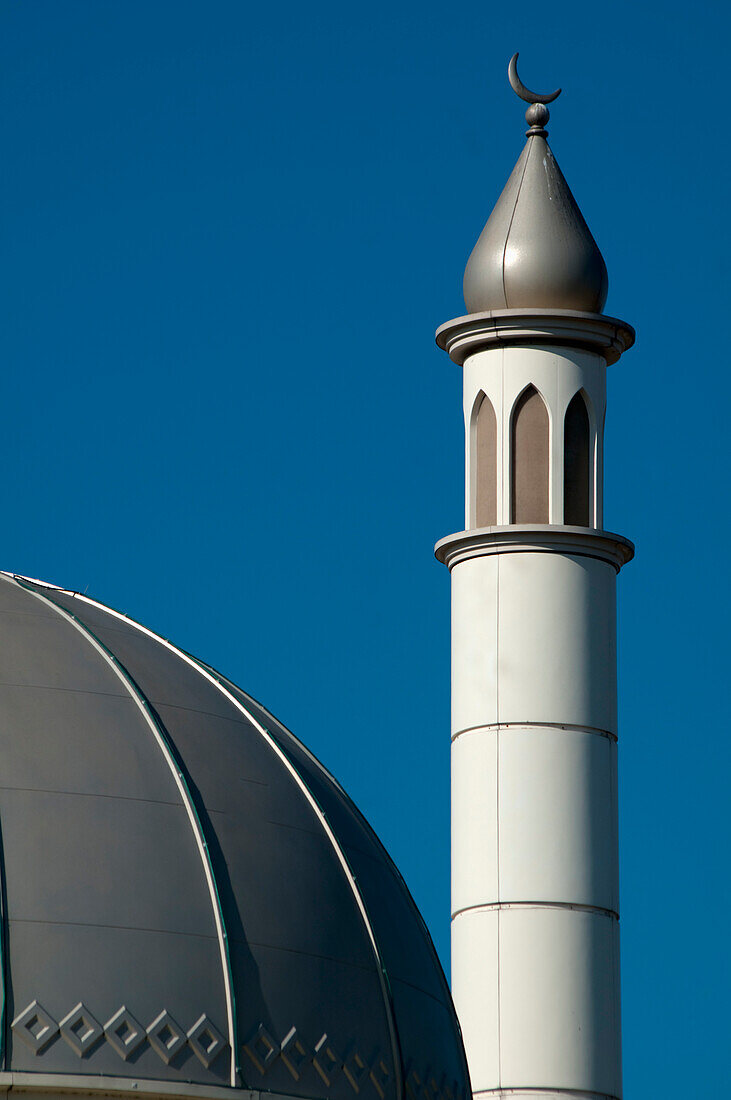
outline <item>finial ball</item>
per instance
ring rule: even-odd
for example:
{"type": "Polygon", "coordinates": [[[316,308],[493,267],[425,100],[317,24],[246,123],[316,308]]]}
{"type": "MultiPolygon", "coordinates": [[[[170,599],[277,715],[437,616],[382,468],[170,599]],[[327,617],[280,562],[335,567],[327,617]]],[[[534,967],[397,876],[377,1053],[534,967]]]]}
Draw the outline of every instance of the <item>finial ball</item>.
{"type": "Polygon", "coordinates": [[[550,117],[550,113],[548,109],[544,104],[536,102],[531,104],[525,113],[525,119],[529,126],[534,127],[545,127],[550,117]]]}

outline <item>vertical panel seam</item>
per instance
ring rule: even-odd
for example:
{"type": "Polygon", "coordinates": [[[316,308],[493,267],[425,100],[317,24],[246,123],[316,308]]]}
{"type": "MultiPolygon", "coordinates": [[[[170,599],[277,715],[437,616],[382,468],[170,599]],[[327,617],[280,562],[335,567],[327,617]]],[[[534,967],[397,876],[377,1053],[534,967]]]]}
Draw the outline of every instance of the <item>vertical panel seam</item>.
{"type": "Polygon", "coordinates": [[[10,1030],[7,1006],[9,987],[9,927],[7,901],[7,891],[4,840],[4,832],[0,821],[0,995],[1,999],[0,1012],[0,1063],[3,1069],[7,1069],[10,1030]]]}
{"type": "Polygon", "coordinates": [[[517,191],[514,206],[511,215],[502,252],[501,263],[501,280],[505,305],[505,309],[510,308],[507,298],[507,292],[505,282],[505,258],[507,251],[509,240],[513,222],[517,208],[519,198],[527,168],[528,160],[532,151],[532,148],[527,151],[524,165],[517,191]]]}
{"type": "Polygon", "coordinates": [[[554,392],[556,405],[554,417],[549,419],[549,485],[550,489],[549,506],[549,523],[556,523],[565,522],[563,518],[565,505],[563,499],[563,485],[558,482],[563,469],[562,455],[558,452],[559,440],[563,450],[563,422],[559,416],[560,403],[559,398],[559,361],[555,357],[554,362],[555,379],[554,392]],[[562,508],[559,513],[559,500],[562,508]]]}
{"type": "MultiPolygon", "coordinates": [[[[501,901],[500,868],[500,751],[501,733],[499,724],[496,734],[496,878],[498,901],[501,901]]],[[[497,1028],[498,1052],[498,1084],[502,1087],[501,1012],[501,971],[500,967],[501,929],[501,913],[498,909],[497,916],[497,1028]]],[[[495,640],[496,668],[496,708],[498,724],[500,720],[500,692],[499,688],[500,678],[499,644],[500,638],[500,556],[498,553],[496,567],[496,636],[495,640]]]]}
{"type": "MultiPolygon", "coordinates": [[[[498,553],[496,562],[495,663],[496,718],[498,723],[496,739],[496,879],[498,901],[501,901],[500,882],[500,729],[499,724],[501,720],[500,705],[500,575],[501,555],[498,553]]],[[[502,1088],[501,1008],[501,964],[500,954],[501,914],[499,909],[496,915],[496,946],[497,1012],[498,1080],[498,1085],[502,1088]]],[[[508,521],[513,518],[512,484],[512,406],[508,427],[508,476],[510,480],[507,487],[509,504],[508,521]]],[[[504,409],[505,349],[501,350],[501,383],[503,410],[502,422],[505,423],[504,409]]],[[[505,486],[505,475],[502,484],[505,486]]]]}

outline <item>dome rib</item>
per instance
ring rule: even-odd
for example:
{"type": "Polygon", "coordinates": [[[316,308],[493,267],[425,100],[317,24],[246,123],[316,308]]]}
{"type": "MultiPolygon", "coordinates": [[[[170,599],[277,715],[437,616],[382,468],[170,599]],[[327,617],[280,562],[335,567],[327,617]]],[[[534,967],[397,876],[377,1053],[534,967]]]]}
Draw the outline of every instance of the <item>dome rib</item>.
{"type": "MultiPolygon", "coordinates": [[[[177,786],[193,832],[207,883],[220,950],[226,1001],[230,1052],[230,1087],[238,1087],[237,1040],[235,998],[224,916],[207,841],[193,798],[183,773],[178,765],[163,726],[155,716],[154,709],[130,673],[114,654],[79,617],[62,607],[49,596],[43,595],[17,575],[10,575],[16,584],[42,602],[54,608],[58,615],[71,623],[99,653],[126,687],[148,725],[177,786]]],[[[87,598],[86,602],[96,604],[87,598]]]]}
{"type": "MultiPolygon", "coordinates": [[[[403,1062],[394,1011],[385,974],[385,966],[365,902],[346,856],[317,800],[292,760],[282,749],[271,734],[236,697],[213,670],[163,637],[125,614],[80,593],[72,593],[76,598],[125,622],[162,645],[196,671],[209,682],[252,724],[283,765],[301,791],[321,825],[341,866],[354,898],[374,954],[392,1046],[396,1096],[403,1096],[403,1062]]],[[[232,1074],[236,1055],[232,1053],[232,1074]]],[[[85,627],[85,631],[93,638],[93,632],[85,627]]],[[[236,1049],[238,1043],[232,1042],[232,1051],[236,1049]]],[[[133,677],[128,678],[135,687],[133,677]]],[[[109,655],[118,663],[114,655],[109,655]]],[[[73,618],[71,613],[63,612],[73,618]]]]}

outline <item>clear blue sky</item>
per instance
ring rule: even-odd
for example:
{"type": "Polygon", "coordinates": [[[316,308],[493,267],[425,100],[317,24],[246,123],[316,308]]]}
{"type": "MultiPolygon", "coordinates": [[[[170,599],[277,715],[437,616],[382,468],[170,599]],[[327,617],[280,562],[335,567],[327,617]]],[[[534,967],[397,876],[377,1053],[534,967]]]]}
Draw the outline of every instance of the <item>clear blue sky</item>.
{"type": "Polygon", "coordinates": [[[728,1089],[728,695],[729,397],[728,69],[731,20],[722,3],[437,3],[432,0],[251,4],[229,0],[6,0],[0,4],[0,301],[2,305],[2,567],[79,589],[122,609],[211,662],[263,701],[323,759],[368,815],[404,873],[448,967],[449,583],[431,552],[436,539],[462,527],[462,435],[459,370],[432,345],[435,325],[463,312],[461,277],[466,258],[523,144],[523,109],[506,84],[506,61],[517,48],[527,85],[565,88],[551,113],[551,145],[604,253],[611,277],[607,310],[637,326],[638,344],[610,373],[606,470],[607,526],[636,540],[637,558],[620,577],[622,951],[626,1097],[723,1096],[728,1089]]]}

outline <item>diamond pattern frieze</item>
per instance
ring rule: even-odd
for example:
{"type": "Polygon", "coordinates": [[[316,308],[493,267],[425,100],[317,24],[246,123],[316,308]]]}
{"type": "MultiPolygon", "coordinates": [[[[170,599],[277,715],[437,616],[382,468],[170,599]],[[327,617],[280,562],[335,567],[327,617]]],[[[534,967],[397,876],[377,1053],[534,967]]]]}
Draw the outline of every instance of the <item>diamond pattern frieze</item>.
{"type": "MultiPolygon", "coordinates": [[[[228,1046],[227,1040],[206,1013],[202,1013],[186,1031],[164,1007],[146,1029],[126,1005],[122,1005],[102,1026],[90,1010],[80,1001],[59,1023],[34,999],[12,1022],[13,1033],[36,1054],[41,1054],[59,1034],[80,1058],[85,1058],[104,1040],[126,1062],[146,1041],[166,1065],[170,1065],[186,1045],[207,1070],[228,1046]]],[[[242,1049],[263,1076],[279,1061],[297,1083],[308,1075],[312,1085],[315,1073],[328,1090],[341,1072],[355,1094],[365,1093],[367,1100],[385,1100],[392,1083],[392,1071],[380,1052],[367,1057],[354,1045],[343,1060],[328,1033],[323,1033],[313,1048],[296,1026],[292,1025],[281,1042],[261,1023],[242,1049]]],[[[466,1100],[446,1085],[429,1070],[423,1074],[411,1065],[406,1075],[406,1100],[466,1100]]]]}
{"type": "Polygon", "coordinates": [[[408,1100],[424,1100],[422,1089],[422,1077],[413,1065],[412,1065],[406,1075],[405,1084],[405,1089],[408,1100]]]}
{"type": "Polygon", "coordinates": [[[299,1080],[305,1070],[312,1061],[313,1054],[299,1035],[296,1028],[292,1027],[282,1042],[280,1049],[280,1057],[295,1081],[299,1080]]]}
{"type": "Polygon", "coordinates": [[[245,1044],[243,1049],[261,1074],[265,1074],[280,1055],[280,1046],[261,1023],[257,1030],[249,1041],[245,1044]]]}
{"type": "Polygon", "coordinates": [[[21,1013],[16,1016],[11,1025],[13,1031],[32,1051],[36,1055],[40,1054],[51,1041],[59,1032],[59,1026],[56,1022],[37,1000],[33,1000],[21,1013]]]}
{"type": "Polygon", "coordinates": [[[342,1061],[328,1038],[328,1034],[323,1034],[315,1047],[315,1052],[312,1062],[314,1068],[328,1088],[342,1068],[342,1061]]]}
{"type": "Polygon", "coordinates": [[[104,1035],[104,1030],[99,1022],[81,1001],[59,1022],[59,1029],[62,1037],[80,1057],[85,1057],[104,1035]]]}
{"type": "Polygon", "coordinates": [[[149,1025],[146,1032],[150,1044],[167,1066],[175,1056],[186,1043],[187,1037],[185,1033],[179,1026],[167,1009],[163,1010],[149,1025]]]}
{"type": "Polygon", "coordinates": [[[209,1019],[204,1012],[187,1033],[188,1044],[207,1070],[227,1045],[226,1041],[218,1030],[209,1019]]]}
{"type": "Polygon", "coordinates": [[[383,1059],[378,1054],[374,1061],[369,1074],[372,1084],[381,1100],[385,1100],[385,1096],[388,1085],[388,1080],[390,1076],[389,1070],[383,1059]]]}
{"type": "Polygon", "coordinates": [[[439,1085],[429,1066],[423,1074],[423,1096],[424,1100],[440,1100],[441,1095],[439,1085]]]}
{"type": "Polygon", "coordinates": [[[446,1075],[442,1075],[439,1088],[439,1100],[467,1100],[471,1095],[469,1091],[459,1086],[458,1082],[453,1079],[448,1079],[446,1075]]]}
{"type": "Polygon", "coordinates": [[[343,1063],[343,1072],[357,1095],[361,1090],[369,1074],[369,1068],[360,1053],[354,1048],[346,1058],[343,1063]]]}
{"type": "Polygon", "coordinates": [[[126,1061],[146,1039],[146,1033],[144,1028],[126,1007],[122,1006],[107,1022],[104,1026],[104,1033],[107,1040],[121,1057],[126,1061]]]}

